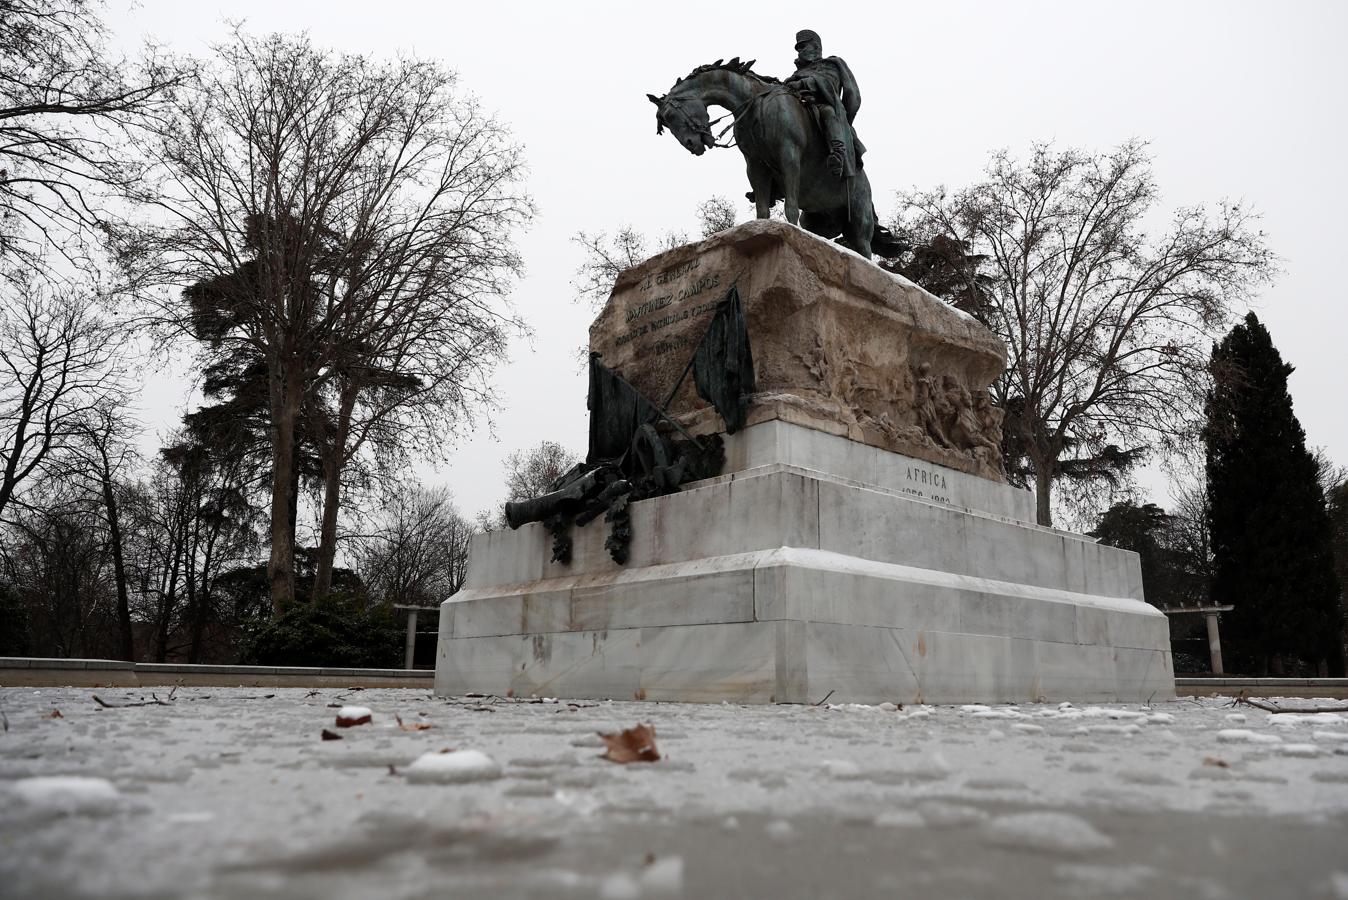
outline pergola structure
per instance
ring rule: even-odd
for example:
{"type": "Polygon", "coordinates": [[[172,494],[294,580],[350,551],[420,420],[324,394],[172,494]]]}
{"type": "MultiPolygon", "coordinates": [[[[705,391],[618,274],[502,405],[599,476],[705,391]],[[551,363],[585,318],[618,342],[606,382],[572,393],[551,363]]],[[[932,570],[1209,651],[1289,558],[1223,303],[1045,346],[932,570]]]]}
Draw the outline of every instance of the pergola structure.
{"type": "Polygon", "coordinates": [[[1213,604],[1209,603],[1190,606],[1181,605],[1161,608],[1166,615],[1178,615],[1201,614],[1205,617],[1206,623],[1212,674],[1217,675],[1224,674],[1218,619],[1220,613],[1230,611],[1234,608],[1233,605],[1213,604]]]}
{"type": "Polygon", "coordinates": [[[404,669],[411,671],[414,667],[414,662],[418,614],[421,610],[435,612],[438,608],[433,606],[393,604],[394,610],[407,610],[408,614],[405,653],[404,669]]]}

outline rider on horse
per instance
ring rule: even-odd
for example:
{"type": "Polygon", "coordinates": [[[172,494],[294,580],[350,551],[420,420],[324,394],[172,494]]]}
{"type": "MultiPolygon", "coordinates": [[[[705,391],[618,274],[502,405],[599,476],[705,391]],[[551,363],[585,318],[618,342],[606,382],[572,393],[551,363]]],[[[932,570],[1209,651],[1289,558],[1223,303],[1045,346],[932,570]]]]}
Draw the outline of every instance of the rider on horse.
{"type": "Polygon", "coordinates": [[[795,91],[810,110],[830,146],[828,161],[829,171],[837,178],[852,177],[861,166],[861,158],[865,149],[852,127],[852,123],[859,109],[861,100],[858,85],[848,65],[838,56],[822,57],[822,40],[813,30],[802,30],[796,34],[797,70],[785,83],[795,91]]]}

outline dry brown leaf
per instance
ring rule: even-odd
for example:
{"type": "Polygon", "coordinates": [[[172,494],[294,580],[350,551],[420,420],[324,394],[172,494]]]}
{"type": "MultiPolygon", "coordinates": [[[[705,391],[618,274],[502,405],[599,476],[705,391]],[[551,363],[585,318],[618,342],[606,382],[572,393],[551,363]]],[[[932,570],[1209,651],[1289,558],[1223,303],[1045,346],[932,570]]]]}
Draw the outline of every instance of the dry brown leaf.
{"type": "Polygon", "coordinates": [[[343,736],[325,728],[321,733],[321,737],[323,741],[339,740],[343,739],[343,736]]]}
{"type": "Polygon", "coordinates": [[[413,722],[411,723],[404,723],[400,716],[395,714],[395,719],[400,729],[407,732],[417,732],[429,729],[435,727],[430,723],[413,722]]]}
{"type": "Polygon", "coordinates": [[[1203,759],[1203,765],[1205,766],[1223,768],[1229,768],[1230,764],[1224,760],[1216,757],[1208,756],[1203,759]]]}
{"type": "Polygon", "coordinates": [[[611,734],[599,733],[607,749],[601,757],[615,763],[650,762],[660,761],[661,757],[656,747],[654,725],[638,723],[635,727],[611,734]]]}
{"type": "Polygon", "coordinates": [[[53,719],[64,718],[62,714],[59,709],[53,709],[44,717],[53,719]]]}

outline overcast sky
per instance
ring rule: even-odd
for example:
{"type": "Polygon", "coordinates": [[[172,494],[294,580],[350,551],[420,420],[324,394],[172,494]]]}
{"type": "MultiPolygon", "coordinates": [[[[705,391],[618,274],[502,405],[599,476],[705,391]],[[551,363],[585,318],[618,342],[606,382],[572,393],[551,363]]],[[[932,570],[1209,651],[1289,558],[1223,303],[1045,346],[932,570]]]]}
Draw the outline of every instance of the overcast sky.
{"type": "MultiPolygon", "coordinates": [[[[121,43],[151,38],[180,52],[203,53],[241,19],[253,33],[307,30],[319,45],[382,57],[402,53],[441,60],[460,74],[461,84],[498,113],[525,147],[539,216],[520,242],[528,272],[512,299],[536,336],[516,342],[497,382],[504,407],[494,415],[494,436],[484,427],[464,436],[450,463],[427,477],[448,482],[467,515],[501,500],[503,455],[550,438],[583,452],[586,432],[585,385],[573,353],[585,341],[592,311],[572,302],[571,281],[580,256],[573,234],[628,224],[654,235],[670,230],[695,232],[694,209],[711,194],[739,198],[747,187],[738,150],[718,150],[695,159],[666,135],[657,139],[647,92],[660,94],[695,65],[736,55],[759,60],[756,70],[784,77],[792,71],[794,32],[809,27],[821,33],[826,54],[844,57],[858,78],[864,103],[855,124],[868,149],[866,164],[881,217],[892,215],[897,189],[965,185],[976,179],[994,148],[1022,153],[1036,140],[1100,151],[1133,137],[1149,140],[1164,208],[1238,198],[1261,210],[1272,248],[1283,257],[1283,274],[1253,302],[1285,358],[1296,367],[1290,389],[1310,443],[1348,464],[1343,263],[1348,241],[1345,92],[1348,83],[1348,3],[1142,2],[939,2],[874,4],[673,2],[659,4],[558,2],[461,3],[365,2],[110,0],[108,21],[121,43]]],[[[170,426],[186,399],[184,380],[163,377],[146,387],[143,416],[153,429],[170,426]]]]}

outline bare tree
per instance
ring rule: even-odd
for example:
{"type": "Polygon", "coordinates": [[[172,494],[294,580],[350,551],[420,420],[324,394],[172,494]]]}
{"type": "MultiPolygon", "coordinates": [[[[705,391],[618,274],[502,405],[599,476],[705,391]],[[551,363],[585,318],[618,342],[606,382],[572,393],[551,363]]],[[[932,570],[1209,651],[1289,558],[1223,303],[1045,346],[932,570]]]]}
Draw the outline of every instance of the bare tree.
{"type": "Polygon", "coordinates": [[[107,540],[115,589],[120,658],[135,661],[135,652],[129,588],[124,555],[124,541],[120,503],[120,482],[137,460],[135,451],[129,440],[136,428],[122,408],[123,397],[111,396],[84,417],[79,437],[71,446],[72,453],[64,477],[91,482],[99,499],[107,531],[107,540]]]}
{"type": "MultiPolygon", "coordinates": [[[[621,227],[610,237],[607,232],[578,232],[571,240],[581,248],[583,256],[572,281],[576,301],[586,303],[595,309],[601,308],[607,301],[619,274],[626,269],[643,262],[655,254],[676,248],[688,242],[686,232],[667,232],[658,240],[654,251],[649,250],[650,243],[646,236],[630,226],[621,227]]],[[[715,202],[713,197],[703,208],[715,202]]]]}
{"type": "Polygon", "coordinates": [[[735,226],[738,218],[734,205],[724,197],[718,195],[710,198],[702,203],[697,210],[701,235],[705,238],[735,226]]]}
{"type": "Polygon", "coordinates": [[[381,434],[392,436],[385,448],[408,442],[410,428],[432,441],[489,394],[488,374],[505,353],[504,332],[519,325],[502,300],[521,264],[509,237],[533,212],[519,185],[523,164],[504,127],[457,93],[454,75],[432,63],[405,60],[389,63],[321,51],[304,38],[236,36],[191,87],[180,92],[155,143],[147,147],[162,177],[140,198],[159,207],[172,223],[121,247],[137,289],[189,281],[200,288],[189,304],[150,293],[157,322],[206,339],[219,354],[245,347],[265,365],[271,442],[270,591],[276,610],[295,597],[294,532],[296,437],[306,402],[310,403],[326,482],[317,594],[330,580],[343,470],[355,454],[381,434]]]}
{"type": "Polygon", "coordinates": [[[19,495],[25,483],[72,448],[85,434],[90,418],[120,395],[123,389],[115,369],[125,342],[121,332],[100,315],[89,299],[70,292],[55,292],[42,285],[23,281],[0,288],[11,295],[0,307],[0,453],[0,517],[19,495]]]}
{"type": "Polygon", "coordinates": [[[5,532],[0,543],[0,581],[22,609],[29,629],[29,652],[60,657],[100,657],[117,654],[115,603],[108,532],[100,526],[97,499],[82,486],[61,478],[49,478],[35,484],[28,497],[4,523],[5,532]]]}
{"type": "Polygon", "coordinates": [[[383,499],[373,529],[359,541],[358,571],[371,596],[386,602],[429,606],[441,602],[459,590],[466,576],[468,545],[474,529],[458,512],[447,489],[402,484],[383,499]]]}
{"type": "Polygon", "coordinates": [[[152,118],[158,101],[181,81],[181,73],[150,57],[138,65],[106,53],[107,31],[92,0],[8,0],[0,5],[0,256],[20,257],[29,268],[45,268],[45,246],[52,246],[71,260],[86,259],[86,243],[109,218],[103,201],[135,183],[141,169],[134,157],[118,149],[127,130],[142,127],[152,118]]]}
{"type": "Polygon", "coordinates": [[[554,482],[581,461],[581,457],[557,443],[545,440],[532,449],[511,451],[505,458],[503,464],[506,474],[506,497],[493,511],[481,510],[476,517],[476,524],[479,530],[498,530],[508,527],[505,512],[505,503],[533,498],[552,490],[554,482]]]}
{"type": "Polygon", "coordinates": [[[515,451],[509,454],[505,460],[507,501],[518,501],[538,496],[550,490],[550,485],[579,462],[581,457],[556,442],[544,440],[538,446],[525,451],[515,451]]]}
{"type": "Polygon", "coordinates": [[[1213,213],[1197,207],[1177,210],[1164,234],[1149,239],[1142,226],[1159,199],[1145,145],[1132,141],[1105,155],[1035,146],[1028,162],[1020,163],[1003,152],[994,155],[982,182],[951,196],[942,191],[904,195],[906,231],[920,235],[947,234],[985,256],[996,283],[987,321],[1007,345],[1010,367],[994,388],[1003,409],[1012,472],[1019,455],[1036,491],[1038,522],[1051,525],[1053,488],[1061,479],[1085,485],[1117,477],[1138,459],[1147,441],[1172,441],[1190,436],[1201,417],[1202,386],[1211,342],[1228,318],[1233,304],[1272,273],[1274,259],[1248,210],[1225,203],[1213,213]]]}

